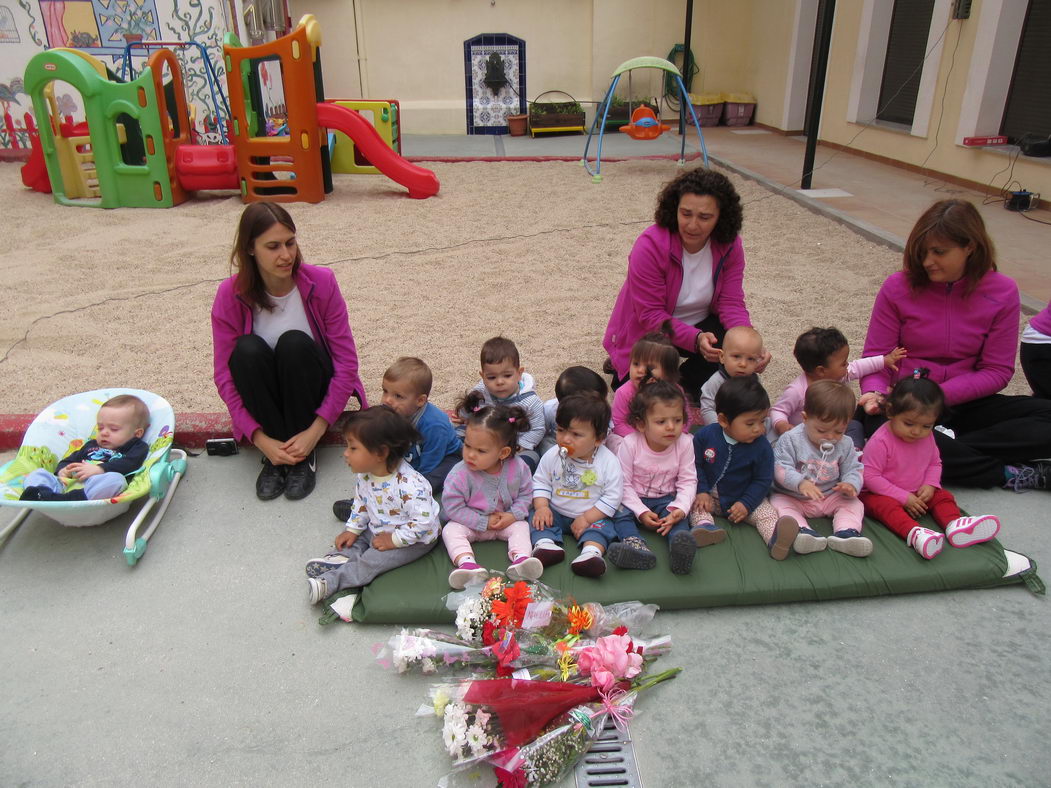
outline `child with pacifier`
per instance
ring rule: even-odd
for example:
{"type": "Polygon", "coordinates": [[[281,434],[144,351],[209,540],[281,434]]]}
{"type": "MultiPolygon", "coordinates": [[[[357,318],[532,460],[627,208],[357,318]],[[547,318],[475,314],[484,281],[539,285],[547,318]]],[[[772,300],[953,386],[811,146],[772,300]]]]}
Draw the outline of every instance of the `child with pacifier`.
{"type": "Polygon", "coordinates": [[[878,520],[896,534],[925,559],[931,559],[941,552],[945,541],[955,547],[961,548],[991,540],[1000,530],[1000,520],[994,515],[962,516],[952,494],[940,487],[942,464],[932,430],[946,407],[942,387],[927,377],[928,371],[922,367],[896,384],[886,401],[887,422],[880,426],[868,441],[865,448],[864,485],[860,498],[868,515],[878,520]],[[929,512],[945,534],[918,525],[917,518],[929,512]]]}
{"type": "Polygon", "coordinates": [[[346,446],[343,455],[347,464],[357,476],[353,508],[344,531],[335,538],[335,551],[306,563],[310,602],[315,605],[340,589],[364,587],[379,575],[423,557],[434,547],[439,535],[438,505],[433,498],[429,482],[404,459],[411,446],[421,438],[412,424],[387,406],[381,405],[350,413],[343,430],[346,446]]]}
{"type": "Polygon", "coordinates": [[[661,379],[678,386],[680,377],[678,351],[665,334],[658,332],[654,332],[645,335],[636,342],[631,351],[628,379],[615,391],[612,408],[613,431],[617,436],[625,437],[634,433],[635,428],[628,419],[630,404],[643,380],[648,379],[661,379]]]}
{"type": "Polygon", "coordinates": [[[803,422],[782,435],[774,449],[774,491],[770,498],[779,515],[793,517],[801,527],[792,547],[796,553],[811,553],[827,548],[856,557],[868,556],[872,550],[872,542],[862,535],[864,508],[857,497],[861,487],[863,470],[851,440],[845,437],[847,426],[856,408],[856,397],[846,384],[832,380],[820,380],[808,386],[804,399],[803,422]],[[826,539],[808,526],[807,517],[830,517],[833,521],[833,535],[826,539]]]}
{"type": "Polygon", "coordinates": [[[699,395],[700,413],[704,425],[714,424],[718,422],[718,414],[714,403],[716,394],[722,385],[731,377],[747,377],[755,374],[764,356],[763,340],[758,331],[748,326],[736,326],[726,332],[720,351],[720,367],[701,388],[699,395]]]}
{"type": "Polygon", "coordinates": [[[53,473],[43,469],[34,470],[25,476],[21,500],[58,501],[76,501],[108,499],[118,495],[128,486],[127,477],[142,467],[149,453],[149,446],[141,439],[150,423],[149,410],[143,401],[133,395],[125,394],[110,398],[98,410],[95,438],[61,460],[53,473]]]}
{"type": "Polygon", "coordinates": [[[681,430],[686,418],[684,394],[679,387],[662,380],[648,380],[642,384],[632,401],[629,419],[635,426],[635,432],[624,438],[618,451],[624,480],[622,504],[613,523],[619,540],[608,547],[607,556],[611,564],[624,569],[649,569],[655,565],[655,556],[639,533],[639,525],[666,537],[668,541],[671,571],[676,574],[687,574],[691,570],[697,546],[686,518],[696,493],[697,480],[692,437],[681,430]]]}
{"type": "Polygon", "coordinates": [[[501,540],[508,542],[508,577],[513,580],[535,580],[541,576],[544,567],[538,559],[531,557],[530,529],[526,520],[532,497],[532,476],[526,463],[516,456],[518,436],[529,429],[527,413],[518,406],[486,406],[480,394],[472,391],[458,409],[467,413],[462,461],[453,467],[446,479],[442,503],[447,520],[442,532],[443,541],[455,568],[449,576],[449,586],[460,590],[468,584],[485,581],[489,572],[476,562],[472,542],[501,540]]]}
{"type": "Polygon", "coordinates": [[[718,421],[697,431],[693,438],[697,479],[696,494],[690,515],[691,533],[698,547],[719,543],[726,539],[725,531],[714,524],[713,515],[724,515],[732,524],[747,522],[755,527],[775,560],[786,558],[798,533],[798,523],[790,516],[780,517],[767,500],[773,478],[773,451],[766,437],[766,423],[770,405],[769,397],[755,374],[747,377],[730,377],[714,396],[718,421]]]}
{"type": "MultiPolygon", "coordinates": [[[[861,358],[848,363],[849,345],[845,336],[838,329],[813,327],[799,336],[795,342],[793,353],[803,372],[791,382],[771,409],[771,421],[776,435],[780,436],[802,422],[804,396],[808,386],[817,380],[834,380],[846,383],[878,371],[884,367],[896,371],[898,363],[906,354],[906,349],[898,347],[886,355],[861,358]]],[[[847,434],[859,450],[864,444],[863,427],[860,421],[852,420],[848,426],[847,434]]],[[[868,413],[877,413],[879,409],[879,395],[871,391],[860,398],[859,403],[868,413]]]]}
{"type": "Polygon", "coordinates": [[[621,467],[617,457],[603,445],[610,418],[610,405],[592,393],[573,394],[560,401],[556,415],[558,444],[543,455],[533,479],[533,511],[531,515],[533,553],[546,567],[564,561],[563,534],[569,531],[577,541],[581,554],[571,562],[571,570],[580,576],[599,577],[606,569],[603,553],[616,538],[613,519],[621,502],[623,483],[621,467]]]}

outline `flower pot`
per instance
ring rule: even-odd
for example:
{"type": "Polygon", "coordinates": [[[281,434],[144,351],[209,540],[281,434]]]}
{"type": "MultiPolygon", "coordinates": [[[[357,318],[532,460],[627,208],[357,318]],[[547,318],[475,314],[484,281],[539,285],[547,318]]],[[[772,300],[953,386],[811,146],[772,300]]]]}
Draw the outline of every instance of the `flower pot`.
{"type": "Polygon", "coordinates": [[[527,132],[528,116],[524,114],[508,115],[506,118],[510,136],[525,136],[527,132]]]}

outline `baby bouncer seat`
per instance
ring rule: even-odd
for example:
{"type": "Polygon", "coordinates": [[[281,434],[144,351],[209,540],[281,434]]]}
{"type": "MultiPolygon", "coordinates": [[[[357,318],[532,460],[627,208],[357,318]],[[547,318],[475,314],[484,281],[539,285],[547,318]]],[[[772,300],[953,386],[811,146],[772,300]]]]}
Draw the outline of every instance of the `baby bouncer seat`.
{"type": "Polygon", "coordinates": [[[106,522],[128,511],[132,503],[142,498],[147,498],[128,530],[123,551],[128,564],[133,566],[146,550],[147,542],[158,526],[186,469],[186,452],[173,448],[174,414],[171,406],[163,397],[148,391],[126,388],[110,388],[69,395],[47,407],[30,424],[14,459],[0,467],[0,507],[15,510],[15,517],[0,533],[0,546],[31,513],[36,511],[66,526],[92,526],[106,522]],[[149,447],[149,453],[142,467],[128,478],[128,487],[114,498],[82,501],[20,501],[25,474],[40,468],[53,472],[59,461],[95,437],[98,408],[109,399],[122,394],[136,395],[148,406],[151,423],[142,437],[149,447]],[[159,503],[159,507],[140,536],[139,530],[149,514],[159,503]]]}

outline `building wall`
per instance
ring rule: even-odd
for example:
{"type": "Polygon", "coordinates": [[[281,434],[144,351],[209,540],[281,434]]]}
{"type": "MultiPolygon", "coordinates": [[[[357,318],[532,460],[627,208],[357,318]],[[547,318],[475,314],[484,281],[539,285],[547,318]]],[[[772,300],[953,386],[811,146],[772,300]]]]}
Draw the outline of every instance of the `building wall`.
{"type": "MultiPolygon", "coordinates": [[[[840,1],[837,8],[828,69],[820,138],[911,165],[983,184],[993,181],[994,193],[1007,182],[1005,170],[1011,163],[1007,152],[992,149],[968,148],[958,143],[961,113],[969,92],[976,90],[979,79],[984,79],[984,73],[972,74],[971,63],[976,54],[976,41],[983,14],[1011,13],[1014,6],[1024,7],[1024,0],[974,0],[968,20],[933,19],[932,24],[936,36],[945,28],[928,112],[918,120],[927,122],[926,133],[919,135],[900,129],[874,125],[864,128],[869,118],[860,115],[854,123],[848,119],[859,37],[866,3],[840,1]]],[[[1038,159],[1019,156],[1014,164],[1013,179],[1031,191],[1051,196],[1051,158],[1038,159]]],[[[996,134],[995,127],[985,129],[984,134],[996,134]]],[[[891,0],[867,0],[883,4],[891,0]]]]}

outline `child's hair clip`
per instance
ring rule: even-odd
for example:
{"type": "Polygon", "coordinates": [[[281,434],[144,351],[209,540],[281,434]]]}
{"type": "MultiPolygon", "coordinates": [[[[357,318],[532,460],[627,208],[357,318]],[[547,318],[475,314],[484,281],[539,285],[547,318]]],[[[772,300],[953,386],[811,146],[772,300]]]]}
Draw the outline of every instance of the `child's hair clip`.
{"type": "Polygon", "coordinates": [[[512,417],[508,417],[508,422],[511,423],[515,423],[516,419],[515,417],[511,416],[512,417]]]}
{"type": "Polygon", "coordinates": [[[472,410],[472,412],[477,412],[482,409],[483,406],[481,405],[476,405],[472,410]]]}
{"type": "Polygon", "coordinates": [[[912,375],[913,379],[927,379],[931,371],[927,368],[921,367],[919,368],[914,368],[912,375]]]}

